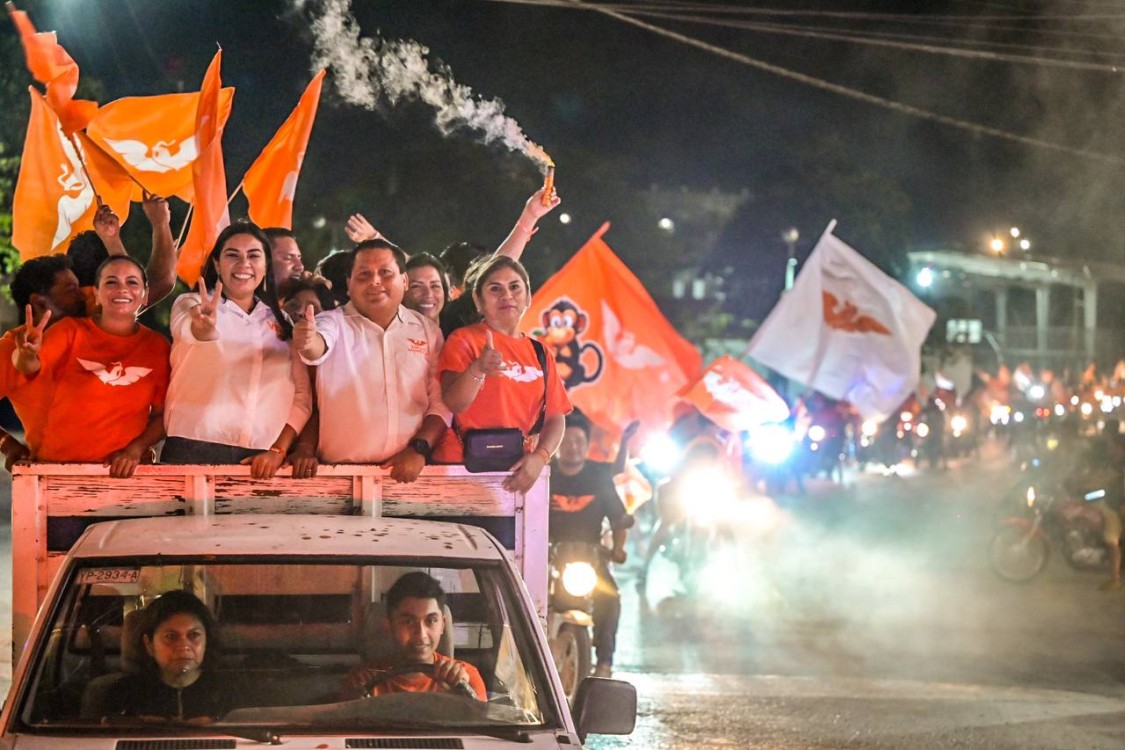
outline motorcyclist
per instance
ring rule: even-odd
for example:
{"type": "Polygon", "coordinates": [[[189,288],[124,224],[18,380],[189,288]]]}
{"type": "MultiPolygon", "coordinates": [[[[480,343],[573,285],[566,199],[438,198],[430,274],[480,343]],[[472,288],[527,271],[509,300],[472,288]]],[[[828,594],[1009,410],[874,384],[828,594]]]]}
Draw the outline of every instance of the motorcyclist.
{"type": "Polygon", "coordinates": [[[946,469],[946,459],[944,443],[945,423],[945,415],[942,400],[936,394],[928,400],[921,414],[921,421],[927,425],[929,432],[922,442],[922,454],[930,468],[946,469]]]}
{"type": "Polygon", "coordinates": [[[723,448],[715,438],[708,436],[699,436],[685,447],[684,455],[670,479],[659,487],[657,494],[657,507],[659,516],[647,548],[641,571],[637,580],[638,589],[643,590],[647,582],[647,574],[653,559],[662,546],[671,540],[673,529],[686,520],[686,513],[693,490],[691,484],[696,473],[713,468],[725,472],[729,471],[729,465],[724,457],[723,448]]]}
{"type": "MultiPolygon", "coordinates": [[[[576,409],[567,417],[563,438],[552,465],[549,522],[549,538],[551,542],[576,542],[600,546],[603,520],[608,519],[612,532],[612,548],[608,556],[614,563],[623,564],[626,559],[625,543],[628,529],[633,523],[633,517],[628,515],[614,485],[612,464],[587,461],[591,425],[585,415],[576,409]]],[[[611,677],[620,612],[620,598],[617,586],[604,555],[591,561],[598,575],[598,583],[593,592],[594,645],[596,653],[595,677],[611,677]]]]}
{"type": "Polygon", "coordinates": [[[1121,435],[1117,420],[1108,420],[1102,436],[1091,448],[1085,469],[1077,479],[1083,487],[1104,491],[1104,496],[1092,501],[1092,505],[1100,511],[1104,520],[1103,532],[1110,559],[1110,577],[1098,587],[1103,590],[1116,590],[1122,588],[1121,571],[1122,555],[1120,545],[1123,528],[1123,514],[1125,510],[1125,436],[1121,435]]]}

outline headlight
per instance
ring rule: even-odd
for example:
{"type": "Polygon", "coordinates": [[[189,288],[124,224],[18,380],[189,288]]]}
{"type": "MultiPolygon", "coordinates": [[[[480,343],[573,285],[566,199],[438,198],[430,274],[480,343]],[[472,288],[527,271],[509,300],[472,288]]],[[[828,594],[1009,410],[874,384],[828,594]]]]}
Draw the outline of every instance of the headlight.
{"type": "Polygon", "coordinates": [[[819,425],[814,425],[809,428],[807,435],[809,439],[814,442],[821,442],[826,438],[827,434],[825,428],[819,425]]]}
{"type": "Polygon", "coordinates": [[[913,418],[912,412],[907,411],[903,411],[900,415],[900,421],[906,423],[910,423],[913,418]]]}
{"type": "Polygon", "coordinates": [[[658,433],[649,439],[641,449],[639,456],[644,463],[653,468],[666,473],[670,471],[681,458],[681,447],[666,434],[658,433]]]}
{"type": "Polygon", "coordinates": [[[926,438],[929,434],[930,430],[929,426],[925,423],[919,423],[916,428],[916,434],[921,438],[926,438]]]}
{"type": "Polygon", "coordinates": [[[868,437],[873,437],[877,434],[879,425],[875,420],[865,420],[861,426],[861,434],[868,437]]]}
{"type": "Polygon", "coordinates": [[[1081,415],[1088,417],[1092,414],[1093,410],[1093,405],[1088,402],[1083,402],[1080,407],[1081,415]]]}
{"type": "Polygon", "coordinates": [[[961,433],[966,431],[968,427],[968,419],[964,416],[959,414],[953,416],[950,421],[951,430],[955,433],[961,433]]]}
{"type": "Polygon", "coordinates": [[[724,471],[712,468],[701,468],[686,475],[684,479],[690,489],[691,495],[695,498],[690,511],[699,522],[709,525],[724,521],[730,518],[738,502],[738,491],[735,481],[724,471]]]}
{"type": "Polygon", "coordinates": [[[1028,394],[1029,398],[1035,401],[1043,399],[1046,394],[1044,386],[1038,384],[1031,386],[1028,390],[1028,394]]]}
{"type": "Polygon", "coordinates": [[[586,562],[568,562],[563,569],[561,578],[564,589],[571,595],[577,597],[584,597],[589,595],[595,588],[597,581],[597,574],[592,565],[586,562]]]}
{"type": "Polygon", "coordinates": [[[1037,495],[1036,496],[1036,491],[1034,486],[1029,486],[1026,492],[1026,498],[1027,504],[1029,508],[1033,507],[1035,503],[1037,495]]]}
{"type": "Polygon", "coordinates": [[[775,465],[780,464],[787,460],[793,451],[793,436],[791,431],[782,424],[764,424],[752,431],[747,441],[747,446],[755,460],[768,464],[775,465]]]}

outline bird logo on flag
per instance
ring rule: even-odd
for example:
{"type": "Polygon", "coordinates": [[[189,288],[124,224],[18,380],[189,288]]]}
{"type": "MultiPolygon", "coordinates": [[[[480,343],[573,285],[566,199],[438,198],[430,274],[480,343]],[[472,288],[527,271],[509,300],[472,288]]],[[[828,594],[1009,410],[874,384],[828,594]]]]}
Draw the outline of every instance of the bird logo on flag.
{"type": "Polygon", "coordinates": [[[124,158],[129,165],[140,171],[164,173],[178,170],[192,163],[199,156],[195,135],[180,142],[174,154],[170,147],[176,146],[177,142],[159,141],[151,147],[139,140],[117,140],[105,139],[105,143],[124,158]]]}
{"type": "Polygon", "coordinates": [[[861,314],[855,304],[846,300],[842,304],[832,292],[824,291],[822,295],[823,299],[823,315],[825,323],[831,328],[847,332],[864,333],[875,333],[883,335],[890,335],[890,330],[880,322],[869,315],[861,314]]]}
{"type": "Polygon", "coordinates": [[[604,323],[605,347],[612,359],[626,369],[638,369],[663,366],[666,360],[649,347],[638,343],[634,334],[624,328],[610,306],[603,299],[601,303],[604,323]]]}
{"type": "Polygon", "coordinates": [[[100,363],[79,358],[78,361],[84,369],[92,373],[105,384],[113,386],[127,386],[135,383],[152,372],[151,368],[139,367],[125,367],[119,362],[112,362],[108,367],[100,363]]]}

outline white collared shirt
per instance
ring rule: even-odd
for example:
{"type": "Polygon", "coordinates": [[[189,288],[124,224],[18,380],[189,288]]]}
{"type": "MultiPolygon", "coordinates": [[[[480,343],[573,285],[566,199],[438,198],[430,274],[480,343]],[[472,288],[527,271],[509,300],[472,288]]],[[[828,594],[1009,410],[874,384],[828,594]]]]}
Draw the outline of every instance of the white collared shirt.
{"type": "Polygon", "coordinates": [[[440,385],[436,379],[437,360],[443,341],[439,327],[419,313],[401,306],[386,330],[361,314],[349,303],[343,307],[322,313],[316,317],[317,330],[324,338],[327,348],[325,354],[317,360],[305,360],[306,364],[317,366],[316,385],[320,424],[319,453],[321,460],[330,463],[380,463],[405,448],[428,414],[440,416],[448,426],[453,417],[442,401],[440,385]]]}
{"type": "Polygon", "coordinates": [[[307,369],[287,342],[278,337],[279,327],[269,307],[259,300],[248,314],[232,301],[223,298],[216,311],[217,341],[199,341],[192,334],[190,309],[201,302],[198,293],[180,295],[173,305],[170,325],[173,341],[171,351],[171,377],[164,414],[167,435],[259,450],[268,450],[287,424],[299,433],[311,413],[311,390],[307,369]]]}

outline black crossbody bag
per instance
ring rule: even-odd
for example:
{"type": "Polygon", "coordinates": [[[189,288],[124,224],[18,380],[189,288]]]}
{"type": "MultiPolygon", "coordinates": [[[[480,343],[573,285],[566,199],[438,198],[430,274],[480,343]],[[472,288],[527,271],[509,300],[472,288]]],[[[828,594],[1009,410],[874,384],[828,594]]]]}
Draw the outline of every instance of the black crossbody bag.
{"type": "MultiPolygon", "coordinates": [[[[462,443],[464,464],[467,471],[474,473],[508,471],[524,454],[525,435],[519,428],[496,428],[472,429],[462,432],[457,426],[454,417],[454,428],[462,443]]],[[[538,362],[543,373],[544,391],[543,401],[538,418],[532,429],[530,434],[537,434],[542,428],[545,418],[547,394],[547,373],[546,350],[538,340],[532,338],[531,342],[535,349],[538,362]]]]}

